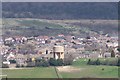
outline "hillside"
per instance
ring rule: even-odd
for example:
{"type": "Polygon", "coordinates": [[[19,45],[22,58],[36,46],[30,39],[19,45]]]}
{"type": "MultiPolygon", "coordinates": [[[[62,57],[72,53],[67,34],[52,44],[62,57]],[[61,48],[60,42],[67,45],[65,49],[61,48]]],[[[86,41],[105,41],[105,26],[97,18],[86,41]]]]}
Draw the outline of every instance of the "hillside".
{"type": "Polygon", "coordinates": [[[84,37],[89,35],[93,35],[97,33],[100,34],[109,34],[111,36],[117,36],[118,29],[118,25],[116,24],[118,24],[117,20],[52,20],[38,19],[22,18],[11,18],[7,19],[3,19],[3,26],[2,28],[3,36],[18,36],[16,35],[23,36],[34,36],[43,35],[54,36],[60,34],[68,35],[72,35],[84,37]]]}
{"type": "Polygon", "coordinates": [[[74,3],[66,2],[58,2],[60,3],[56,2],[52,3],[53,2],[4,2],[2,3],[2,7],[3,17],[6,18],[32,18],[49,19],[57,20],[64,19],[74,19],[72,20],[79,19],[117,19],[118,17],[118,3],[116,2],[117,3],[109,2],[98,2],[100,3],[94,2],[76,2],[78,3],[72,2],[74,3]]]}

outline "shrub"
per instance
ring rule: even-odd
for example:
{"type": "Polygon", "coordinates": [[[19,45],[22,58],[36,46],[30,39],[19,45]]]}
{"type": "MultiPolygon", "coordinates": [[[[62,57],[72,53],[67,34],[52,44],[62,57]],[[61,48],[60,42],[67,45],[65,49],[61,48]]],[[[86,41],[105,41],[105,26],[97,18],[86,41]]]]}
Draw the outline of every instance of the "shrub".
{"type": "Polygon", "coordinates": [[[42,59],[36,59],[35,62],[35,66],[39,67],[40,65],[41,67],[41,63],[42,59]]]}
{"type": "Polygon", "coordinates": [[[16,68],[19,68],[21,66],[18,64],[16,64],[16,68]]]}
{"type": "Polygon", "coordinates": [[[96,65],[100,65],[100,60],[98,58],[95,62],[96,65]]]}
{"type": "Polygon", "coordinates": [[[48,61],[47,61],[43,59],[40,64],[42,67],[48,67],[49,65],[48,61]]]}
{"type": "Polygon", "coordinates": [[[107,58],[109,59],[102,60],[96,59],[98,60],[93,60],[89,59],[87,63],[87,64],[92,65],[105,65],[116,66],[120,63],[119,62],[116,58],[107,58]]]}
{"type": "Polygon", "coordinates": [[[61,59],[57,59],[57,60],[53,58],[50,58],[49,63],[51,66],[62,66],[63,64],[63,60],[61,59]]]}
{"type": "Polygon", "coordinates": [[[10,63],[16,63],[16,60],[9,60],[10,63]]]}
{"type": "Polygon", "coordinates": [[[102,65],[106,65],[107,63],[107,61],[105,60],[100,60],[100,64],[102,65]]]}
{"type": "Polygon", "coordinates": [[[49,65],[48,61],[47,61],[43,59],[36,59],[35,64],[35,66],[40,67],[40,66],[44,67],[48,67],[49,65]]]}
{"type": "Polygon", "coordinates": [[[72,65],[73,61],[73,60],[66,58],[64,60],[64,65],[72,65]]]}
{"type": "Polygon", "coordinates": [[[117,66],[120,66],[120,58],[118,58],[118,61],[117,66]]]}
{"type": "Polygon", "coordinates": [[[21,65],[21,67],[26,67],[23,65],[21,65]]]}
{"type": "Polygon", "coordinates": [[[115,53],[113,49],[111,52],[111,57],[115,57],[115,53]]]}
{"type": "Polygon", "coordinates": [[[87,63],[89,65],[96,65],[96,61],[95,61],[91,59],[89,59],[87,63]]]}
{"type": "Polygon", "coordinates": [[[116,49],[120,52],[120,48],[116,49]]]}
{"type": "Polygon", "coordinates": [[[91,59],[89,59],[87,63],[88,64],[90,65],[91,61],[91,59]]]}
{"type": "Polygon", "coordinates": [[[109,59],[107,64],[113,66],[117,66],[118,60],[116,59],[109,59]]]}
{"type": "Polygon", "coordinates": [[[63,60],[61,59],[57,59],[57,66],[62,66],[63,64],[63,60]]]}
{"type": "Polygon", "coordinates": [[[33,62],[28,62],[27,65],[27,67],[35,67],[35,61],[31,61],[33,62]]]}
{"type": "Polygon", "coordinates": [[[66,57],[64,59],[64,65],[72,65],[73,61],[75,58],[73,55],[74,54],[66,54],[66,57]]]}
{"type": "Polygon", "coordinates": [[[57,66],[58,64],[56,59],[52,58],[50,58],[49,63],[51,66],[57,66]]]}

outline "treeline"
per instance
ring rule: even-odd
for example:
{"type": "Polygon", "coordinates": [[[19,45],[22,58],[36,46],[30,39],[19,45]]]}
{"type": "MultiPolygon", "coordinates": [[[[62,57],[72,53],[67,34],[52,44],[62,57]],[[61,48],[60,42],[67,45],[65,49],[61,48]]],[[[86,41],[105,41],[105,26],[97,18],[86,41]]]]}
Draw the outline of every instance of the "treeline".
{"type": "Polygon", "coordinates": [[[98,2],[100,3],[94,2],[72,2],[74,3],[66,2],[53,2],[55,3],[51,2],[41,2],[43,3],[39,2],[3,2],[2,5],[2,16],[6,18],[34,18],[51,19],[117,19],[118,17],[118,3],[116,2],[98,2]]]}
{"type": "Polygon", "coordinates": [[[27,65],[23,64],[22,65],[18,64],[16,64],[16,66],[17,68],[22,67],[43,67],[56,66],[60,66],[71,65],[73,61],[74,60],[68,59],[67,60],[65,59],[66,60],[61,59],[57,59],[51,58],[47,60],[45,59],[37,59],[34,61],[31,60],[31,58],[28,62],[27,60],[27,65]]]}
{"type": "MultiPolygon", "coordinates": [[[[46,59],[42,58],[44,59],[38,59],[32,60],[32,58],[29,59],[25,62],[24,63],[20,63],[15,60],[9,60],[11,64],[16,64],[16,68],[25,67],[43,67],[56,66],[61,66],[72,65],[73,61],[73,58],[65,58],[64,60],[62,59],[53,59],[55,58],[46,59]]],[[[9,68],[9,64],[2,64],[2,68],[9,68]]]]}
{"type": "Polygon", "coordinates": [[[113,58],[115,59],[89,59],[87,63],[89,65],[103,65],[116,66],[120,66],[120,58],[116,59],[118,58],[113,58]]]}

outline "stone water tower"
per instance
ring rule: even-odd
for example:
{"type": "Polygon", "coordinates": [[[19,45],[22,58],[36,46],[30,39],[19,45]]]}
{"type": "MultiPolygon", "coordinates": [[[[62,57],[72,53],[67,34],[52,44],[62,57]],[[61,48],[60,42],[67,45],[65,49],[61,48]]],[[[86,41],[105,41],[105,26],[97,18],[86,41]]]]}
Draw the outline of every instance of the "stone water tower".
{"type": "Polygon", "coordinates": [[[53,57],[56,59],[64,59],[64,47],[62,46],[54,46],[53,49],[53,57]]]}

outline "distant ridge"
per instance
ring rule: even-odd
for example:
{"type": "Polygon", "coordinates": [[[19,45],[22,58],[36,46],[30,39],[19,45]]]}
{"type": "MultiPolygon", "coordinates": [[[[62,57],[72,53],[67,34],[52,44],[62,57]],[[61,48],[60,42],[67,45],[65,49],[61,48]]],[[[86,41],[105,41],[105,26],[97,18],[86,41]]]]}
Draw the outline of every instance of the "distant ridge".
{"type": "Polygon", "coordinates": [[[72,3],[68,2],[53,2],[55,3],[51,2],[3,2],[2,6],[3,13],[2,13],[4,18],[32,18],[49,19],[57,19],[55,20],[64,19],[118,19],[118,3],[116,2],[79,2],[75,3],[77,2],[72,3]]]}

